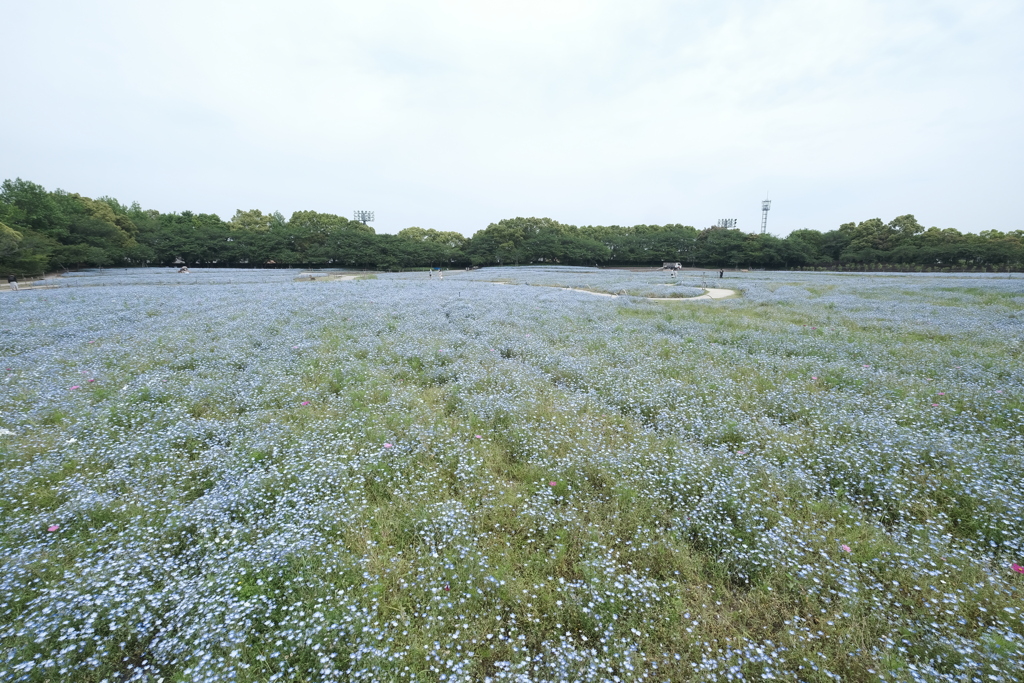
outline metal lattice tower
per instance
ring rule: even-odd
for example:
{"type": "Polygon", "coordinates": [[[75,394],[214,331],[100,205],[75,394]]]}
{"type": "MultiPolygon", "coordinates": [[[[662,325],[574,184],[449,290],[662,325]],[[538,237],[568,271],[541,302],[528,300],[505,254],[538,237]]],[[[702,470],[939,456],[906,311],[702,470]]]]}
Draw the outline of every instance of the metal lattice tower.
{"type": "Polygon", "coordinates": [[[737,227],[738,220],[734,218],[730,218],[728,219],[719,219],[717,223],[716,227],[720,228],[733,229],[737,227]]]}
{"type": "Polygon", "coordinates": [[[760,231],[762,235],[766,233],[766,228],[768,212],[770,208],[771,202],[768,198],[762,201],[762,214],[761,229],[760,231]]]}
{"type": "Polygon", "coordinates": [[[357,221],[363,222],[364,225],[375,220],[374,211],[358,211],[358,210],[354,212],[354,219],[357,221]]]}

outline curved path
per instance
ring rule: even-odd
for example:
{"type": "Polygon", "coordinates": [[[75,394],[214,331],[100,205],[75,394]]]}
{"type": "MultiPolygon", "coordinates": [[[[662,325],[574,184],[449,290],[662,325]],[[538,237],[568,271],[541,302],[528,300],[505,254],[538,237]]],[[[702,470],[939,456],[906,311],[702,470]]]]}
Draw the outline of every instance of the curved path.
{"type": "MultiPolygon", "coordinates": [[[[725,289],[709,288],[704,290],[705,293],[694,297],[670,297],[666,298],[654,297],[638,297],[653,301],[686,301],[714,299],[720,299],[730,297],[737,294],[736,290],[725,289]]],[[[621,296],[613,294],[573,288],[561,288],[567,291],[575,291],[599,296],[616,297],[621,296]]]]}
{"type": "MultiPolygon", "coordinates": [[[[713,300],[726,298],[738,295],[736,290],[716,288],[708,288],[704,290],[704,294],[692,297],[668,297],[664,298],[656,297],[637,297],[652,301],[676,301],[713,300]]],[[[535,285],[533,286],[551,287],[560,289],[564,291],[573,291],[598,296],[617,298],[621,295],[576,288],[547,285],[535,285]]],[[[513,283],[481,280],[480,280],[475,282],[500,285],[510,285],[513,283]]]]}
{"type": "Polygon", "coordinates": [[[703,294],[695,297],[675,298],[651,298],[651,300],[660,301],[685,301],[701,299],[724,299],[738,294],[735,290],[715,288],[706,288],[703,294]]]}

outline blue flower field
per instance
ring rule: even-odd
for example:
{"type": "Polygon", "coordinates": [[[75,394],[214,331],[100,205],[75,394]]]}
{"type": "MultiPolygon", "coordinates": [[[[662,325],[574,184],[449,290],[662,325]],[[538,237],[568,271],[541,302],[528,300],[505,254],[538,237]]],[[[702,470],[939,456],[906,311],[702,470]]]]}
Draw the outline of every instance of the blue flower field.
{"type": "Polygon", "coordinates": [[[288,270],[93,271],[57,278],[55,288],[0,293],[0,681],[158,681],[1016,681],[1024,670],[1024,285],[1021,276],[778,273],[678,274],[596,269],[522,267],[390,275],[310,280],[288,270]],[[737,297],[713,301],[649,301],[697,296],[704,286],[736,289],[737,297]]]}

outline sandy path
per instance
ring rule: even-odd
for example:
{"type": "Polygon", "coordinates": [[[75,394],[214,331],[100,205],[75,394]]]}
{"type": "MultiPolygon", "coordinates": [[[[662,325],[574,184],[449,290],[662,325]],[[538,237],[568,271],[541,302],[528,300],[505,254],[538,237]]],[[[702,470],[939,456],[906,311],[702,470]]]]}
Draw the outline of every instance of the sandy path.
{"type": "MultiPolygon", "coordinates": [[[[693,297],[671,297],[667,298],[651,297],[640,297],[652,301],[690,301],[702,299],[720,299],[730,297],[737,294],[736,290],[725,289],[709,288],[704,290],[704,294],[693,297]]],[[[611,297],[618,297],[619,295],[574,288],[561,288],[567,291],[575,291],[593,295],[611,297]]]]}
{"type": "Polygon", "coordinates": [[[700,299],[721,299],[733,296],[737,294],[736,290],[713,288],[704,289],[704,294],[695,297],[677,298],[652,298],[649,300],[662,301],[688,301],[700,299]]]}
{"type": "Polygon", "coordinates": [[[306,281],[335,282],[355,280],[363,276],[361,274],[356,274],[338,275],[318,273],[314,274],[306,273],[301,273],[294,279],[299,282],[306,281]]]}

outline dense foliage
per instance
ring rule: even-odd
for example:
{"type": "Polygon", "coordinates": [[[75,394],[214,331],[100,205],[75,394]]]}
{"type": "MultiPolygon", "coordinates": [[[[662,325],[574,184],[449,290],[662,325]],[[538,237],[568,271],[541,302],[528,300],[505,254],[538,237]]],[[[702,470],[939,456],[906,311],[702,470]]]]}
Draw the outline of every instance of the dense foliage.
{"type": "Polygon", "coordinates": [[[701,230],[685,225],[571,226],[546,218],[501,219],[467,238],[456,232],[409,227],[394,235],[378,235],[367,225],[338,216],[310,211],[297,211],[288,219],[278,213],[239,210],[228,222],[213,214],[176,213],[164,214],[104,197],[95,200],[60,190],[50,192],[33,183],[19,179],[0,185],[0,271],[34,275],[47,271],[88,267],[186,264],[217,267],[326,266],[387,270],[407,268],[546,263],[585,265],[649,265],[669,261],[694,266],[780,269],[809,267],[878,268],[887,265],[905,269],[994,271],[1020,268],[1024,262],[1024,231],[963,234],[954,229],[924,228],[909,214],[885,223],[878,219],[845,224],[832,231],[797,230],[784,239],[770,235],[746,234],[736,229],[709,228],[701,230]]]}
{"type": "Polygon", "coordinates": [[[297,271],[204,269],[191,276],[137,269],[63,276],[57,288],[3,295],[0,382],[0,676],[3,681],[616,681],[1015,681],[1024,669],[1024,368],[1021,362],[1024,283],[1020,278],[760,273],[725,280],[743,296],[721,301],[661,302],[483,281],[584,282],[596,290],[617,290],[628,273],[510,268],[453,273],[442,280],[415,273],[346,281],[296,281],[297,271]]]}

